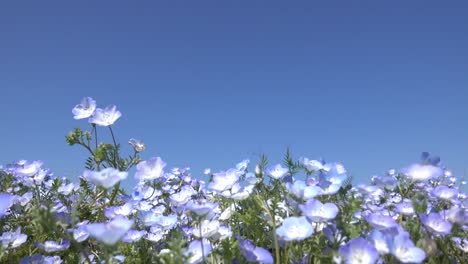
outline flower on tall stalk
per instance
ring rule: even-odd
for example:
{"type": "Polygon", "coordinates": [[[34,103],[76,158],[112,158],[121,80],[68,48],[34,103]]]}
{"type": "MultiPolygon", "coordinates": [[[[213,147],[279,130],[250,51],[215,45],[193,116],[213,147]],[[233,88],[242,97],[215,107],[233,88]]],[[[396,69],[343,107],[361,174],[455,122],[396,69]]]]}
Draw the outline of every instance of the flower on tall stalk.
{"type": "Polygon", "coordinates": [[[276,229],[276,234],[282,238],[287,241],[299,240],[303,240],[309,237],[313,234],[313,228],[304,215],[301,217],[289,217],[285,219],[280,227],[276,229]]]}
{"type": "Polygon", "coordinates": [[[72,110],[73,116],[74,114],[74,119],[81,119],[88,118],[92,116],[96,108],[96,101],[89,97],[86,97],[82,99],[81,103],[75,106],[72,110]]]}
{"type": "Polygon", "coordinates": [[[4,193],[0,193],[0,217],[1,217],[5,214],[6,210],[10,208],[14,201],[16,197],[16,196],[4,193]]]}
{"type": "Polygon", "coordinates": [[[41,249],[48,253],[53,252],[59,251],[63,251],[69,248],[70,247],[70,243],[68,240],[64,240],[60,243],[58,243],[54,241],[47,241],[43,243],[35,243],[36,246],[41,249]]]}
{"type": "Polygon", "coordinates": [[[248,240],[245,240],[238,236],[236,236],[236,238],[239,242],[239,246],[242,254],[246,259],[246,260],[250,262],[265,263],[273,263],[274,261],[273,257],[269,251],[263,248],[255,246],[252,241],[248,240]]]}
{"type": "Polygon", "coordinates": [[[331,220],[335,218],[338,213],[338,208],[335,204],[331,203],[328,203],[324,204],[317,200],[313,199],[311,199],[305,204],[301,204],[300,203],[299,208],[303,213],[306,216],[312,221],[317,222],[322,222],[331,220]]]}
{"type": "Polygon", "coordinates": [[[94,238],[99,241],[107,245],[113,245],[119,241],[131,228],[133,225],[134,221],[123,217],[118,217],[106,223],[94,223],[85,225],[85,230],[94,238]]]}
{"type": "Polygon", "coordinates": [[[211,253],[212,247],[209,241],[205,239],[201,240],[203,241],[197,240],[195,240],[190,243],[187,250],[183,254],[188,257],[187,262],[187,264],[195,264],[200,263],[211,253]]]}
{"type": "Polygon", "coordinates": [[[141,180],[139,181],[149,180],[153,180],[159,178],[163,175],[165,166],[168,165],[159,157],[154,157],[145,161],[141,161],[141,162],[137,164],[137,171],[135,175],[135,178],[141,180]]]}
{"type": "Polygon", "coordinates": [[[265,170],[265,172],[266,174],[274,179],[280,179],[289,174],[289,169],[284,167],[280,164],[276,164],[276,165],[269,167],[265,170]]]}
{"type": "Polygon", "coordinates": [[[124,171],[120,171],[116,169],[112,168],[107,168],[100,171],[92,171],[88,170],[84,171],[83,176],[87,181],[89,181],[98,186],[101,186],[107,189],[109,189],[122,180],[126,179],[128,175],[128,173],[124,171]]]}
{"type": "Polygon", "coordinates": [[[115,123],[117,119],[121,117],[122,115],[120,111],[118,111],[115,105],[110,105],[104,109],[98,108],[94,111],[94,113],[89,119],[89,123],[95,124],[101,126],[109,126],[115,123]]]}

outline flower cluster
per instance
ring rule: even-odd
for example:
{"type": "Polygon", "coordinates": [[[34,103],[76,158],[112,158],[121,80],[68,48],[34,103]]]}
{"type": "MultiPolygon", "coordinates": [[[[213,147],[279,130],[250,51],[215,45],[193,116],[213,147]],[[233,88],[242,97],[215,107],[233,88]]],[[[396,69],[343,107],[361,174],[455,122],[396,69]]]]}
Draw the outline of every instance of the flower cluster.
{"type": "Polygon", "coordinates": [[[282,164],[269,165],[266,156],[251,167],[250,160],[243,160],[231,168],[216,172],[206,169],[205,176],[192,175],[190,168],[169,168],[160,156],[141,160],[139,154],[147,148],[141,140],[129,139],[134,153],[125,159],[110,127],[121,115],[114,105],[100,110],[93,99],[86,98],[72,110],[75,119],[89,118],[92,130],[86,131],[77,128],[67,136],[68,145],[81,145],[89,154],[82,174],[78,182],[56,177],[39,161],[19,161],[0,167],[0,263],[285,263],[464,263],[468,257],[468,215],[466,195],[460,187],[464,184],[442,165],[438,157],[423,152],[421,161],[398,171],[393,169],[381,176],[373,176],[371,184],[352,186],[351,179],[342,163],[302,158],[295,161],[288,150],[282,164]],[[98,140],[97,126],[108,126],[113,140],[110,144],[98,140]],[[121,182],[133,176],[138,182],[128,194],[120,186],[121,182]],[[132,175],[128,172],[132,167],[137,171],[132,175]]]}

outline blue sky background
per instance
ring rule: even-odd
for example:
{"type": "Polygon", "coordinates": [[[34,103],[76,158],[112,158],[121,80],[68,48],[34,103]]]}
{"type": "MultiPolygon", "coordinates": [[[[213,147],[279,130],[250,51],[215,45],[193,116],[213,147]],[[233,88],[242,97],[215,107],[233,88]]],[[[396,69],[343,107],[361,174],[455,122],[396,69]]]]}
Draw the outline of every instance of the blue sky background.
{"type": "Polygon", "coordinates": [[[200,176],[205,166],[218,170],[229,168],[246,157],[256,162],[261,153],[267,154],[273,163],[280,162],[287,147],[291,148],[295,157],[324,158],[328,161],[342,161],[356,182],[368,180],[371,175],[381,173],[392,167],[400,168],[418,160],[422,150],[437,154],[460,177],[468,164],[468,4],[464,1],[1,1],[0,9],[0,164],[19,159],[41,160],[59,176],[76,177],[82,172],[86,152],[78,147],[69,147],[65,142],[65,135],[76,126],[87,128],[87,122],[73,120],[71,110],[85,95],[97,100],[100,108],[115,103],[124,116],[114,125],[118,139],[130,151],[125,142],[132,137],[143,139],[148,146],[142,157],[160,156],[171,166],[191,166],[195,176],[200,176]]]}

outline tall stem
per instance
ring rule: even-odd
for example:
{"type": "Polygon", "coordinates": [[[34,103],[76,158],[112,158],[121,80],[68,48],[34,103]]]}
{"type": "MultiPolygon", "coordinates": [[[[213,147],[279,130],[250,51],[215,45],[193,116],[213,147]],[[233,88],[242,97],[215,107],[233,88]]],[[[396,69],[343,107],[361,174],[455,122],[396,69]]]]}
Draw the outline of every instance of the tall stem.
{"type": "Polygon", "coordinates": [[[119,169],[119,163],[118,165],[119,160],[118,156],[117,145],[113,131],[111,126],[109,126],[109,128],[112,138],[114,146],[114,162],[116,169],[119,169]]]}

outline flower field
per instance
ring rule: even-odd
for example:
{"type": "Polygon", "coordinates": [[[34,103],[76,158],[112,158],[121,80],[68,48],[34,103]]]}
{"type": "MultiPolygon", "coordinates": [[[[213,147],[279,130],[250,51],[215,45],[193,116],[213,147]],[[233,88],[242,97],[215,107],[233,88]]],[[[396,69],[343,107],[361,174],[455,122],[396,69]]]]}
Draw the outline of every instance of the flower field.
{"type": "Polygon", "coordinates": [[[370,184],[353,184],[342,163],[304,158],[295,161],[288,150],[283,161],[271,162],[264,155],[256,165],[244,160],[223,171],[204,170],[206,182],[191,174],[190,168],[169,168],[160,156],[141,161],[140,153],[146,150],[142,140],[129,139],[134,153],[122,154],[120,145],[111,126],[122,116],[115,105],[100,109],[92,98],[87,97],[71,111],[75,119],[88,119],[89,130],[76,128],[66,136],[68,145],[83,147],[89,154],[78,182],[54,176],[41,161],[19,161],[0,167],[0,263],[289,263],[468,263],[468,221],[467,198],[461,187],[466,183],[441,165],[440,159],[425,152],[417,162],[402,169],[392,169],[380,176],[373,176],[370,184]],[[130,193],[126,193],[120,185],[129,177],[134,177],[139,181],[130,193]],[[113,142],[100,142],[96,136],[110,133],[113,142]],[[128,174],[131,168],[137,169],[133,176],[128,174]]]}

